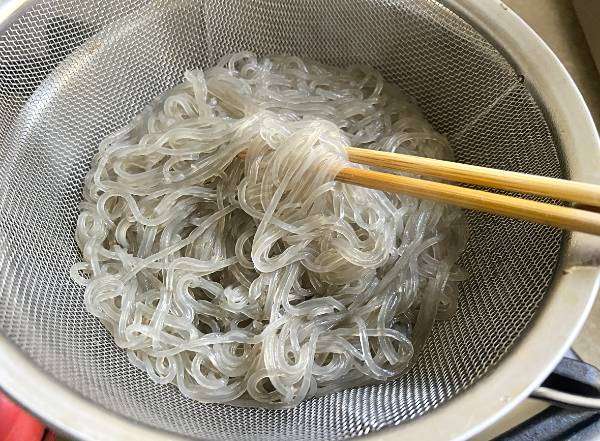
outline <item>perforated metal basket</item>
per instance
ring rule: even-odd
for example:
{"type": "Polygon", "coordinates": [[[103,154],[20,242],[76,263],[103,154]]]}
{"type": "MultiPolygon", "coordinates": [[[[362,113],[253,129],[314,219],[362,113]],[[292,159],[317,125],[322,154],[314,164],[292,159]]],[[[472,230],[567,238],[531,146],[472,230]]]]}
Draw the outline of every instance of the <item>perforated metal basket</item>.
{"type": "Polygon", "coordinates": [[[129,363],[102,326],[83,308],[82,291],[69,280],[68,269],[79,253],[72,237],[83,180],[100,139],[134,115],[153,97],[179,81],[186,68],[211,66],[222,54],[247,49],[263,54],[287,53],[335,64],[368,63],[414,97],[437,129],[449,136],[458,161],[531,173],[599,182],[600,144],[586,107],[564,68],[530,29],[497,0],[138,0],[9,0],[0,3],[0,331],[0,385],[26,407],[69,434],[90,439],[155,439],[178,435],[208,439],[338,439],[370,434],[381,438],[424,439],[464,438],[482,429],[527,396],[553,367],[577,333],[594,298],[599,278],[600,247],[595,238],[484,214],[468,213],[471,237],[461,263],[470,276],[461,289],[458,312],[452,320],[438,324],[416,366],[403,378],[384,384],[353,389],[306,401],[294,409],[281,411],[201,404],[182,397],[175,387],[156,385],[129,363]]]}

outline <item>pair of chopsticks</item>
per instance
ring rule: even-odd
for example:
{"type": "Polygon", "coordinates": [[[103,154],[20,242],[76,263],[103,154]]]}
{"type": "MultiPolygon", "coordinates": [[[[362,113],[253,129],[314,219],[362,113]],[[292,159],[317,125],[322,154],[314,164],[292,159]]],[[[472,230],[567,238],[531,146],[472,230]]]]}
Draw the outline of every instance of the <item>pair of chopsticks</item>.
{"type": "MultiPolygon", "coordinates": [[[[600,235],[600,213],[578,208],[550,204],[468,188],[450,184],[350,167],[344,167],[336,177],[337,181],[390,192],[395,192],[446,203],[465,208],[557,227],[563,229],[600,235]]],[[[600,185],[584,183],[470,165],[416,156],[349,147],[347,151],[350,162],[415,173],[420,175],[440,178],[454,182],[472,184],[520,193],[549,197],[553,199],[574,202],[583,206],[600,207],[600,185]]]]}
{"type": "MultiPolygon", "coordinates": [[[[344,167],[337,173],[336,181],[389,192],[394,192],[450,204],[460,207],[528,221],[568,230],[600,235],[600,212],[546,203],[448,184],[352,167],[344,167]]],[[[352,147],[346,147],[349,161],[354,163],[415,173],[421,175],[440,178],[454,182],[470,184],[577,203],[585,207],[600,207],[600,185],[591,184],[471,165],[410,155],[377,151],[352,147]]],[[[245,152],[241,152],[240,158],[245,157],[245,152]]]]}

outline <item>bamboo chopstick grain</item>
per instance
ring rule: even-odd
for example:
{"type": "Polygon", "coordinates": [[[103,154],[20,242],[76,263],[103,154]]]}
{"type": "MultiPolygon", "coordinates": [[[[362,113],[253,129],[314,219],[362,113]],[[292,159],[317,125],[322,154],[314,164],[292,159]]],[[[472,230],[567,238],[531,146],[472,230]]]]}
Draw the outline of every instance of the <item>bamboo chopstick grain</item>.
{"type": "Polygon", "coordinates": [[[600,235],[600,213],[544,203],[441,183],[357,168],[346,167],[341,170],[336,177],[337,181],[390,192],[395,192],[451,204],[464,208],[502,215],[508,217],[530,221],[569,230],[600,235]]]}
{"type": "Polygon", "coordinates": [[[350,162],[411,172],[424,175],[437,177],[451,181],[472,184],[517,192],[550,197],[556,199],[574,202],[591,206],[600,206],[600,186],[591,184],[495,169],[410,155],[347,147],[350,162]]]}

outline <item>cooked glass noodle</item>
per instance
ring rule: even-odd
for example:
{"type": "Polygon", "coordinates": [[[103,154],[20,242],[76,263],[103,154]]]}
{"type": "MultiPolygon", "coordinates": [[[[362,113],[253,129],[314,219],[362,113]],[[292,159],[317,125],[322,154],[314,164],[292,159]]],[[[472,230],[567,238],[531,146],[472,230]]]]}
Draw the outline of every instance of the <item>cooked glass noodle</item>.
{"type": "Polygon", "coordinates": [[[456,306],[456,282],[461,276],[454,266],[466,236],[461,211],[449,206],[333,182],[337,171],[347,164],[344,147],[353,146],[441,158],[450,156],[446,139],[434,131],[414,105],[370,67],[334,68],[292,57],[261,58],[246,52],[226,57],[210,70],[186,72],[184,82],[165,93],[123,128],[102,141],[86,180],[76,236],[84,261],[73,265],[72,279],[85,287],[86,308],[103,322],[132,362],[158,384],[174,383],[185,396],[206,402],[292,406],[308,397],[399,375],[407,368],[432,329],[434,319],[451,315],[456,306]]]}

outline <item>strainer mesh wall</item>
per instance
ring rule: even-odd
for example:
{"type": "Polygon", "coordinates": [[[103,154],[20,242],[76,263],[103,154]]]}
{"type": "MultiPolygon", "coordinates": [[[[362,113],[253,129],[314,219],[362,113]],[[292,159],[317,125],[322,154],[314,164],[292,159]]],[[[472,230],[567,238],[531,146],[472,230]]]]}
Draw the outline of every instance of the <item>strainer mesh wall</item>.
{"type": "Polygon", "coordinates": [[[473,384],[496,364],[530,323],[552,280],[560,249],[561,234],[554,229],[468,212],[471,239],[461,262],[470,277],[462,286],[458,313],[452,320],[438,324],[417,365],[404,378],[381,385],[353,389],[305,402],[293,410],[246,409],[196,403],[182,397],[174,387],[155,385],[128,363],[101,325],[84,310],[81,290],[69,281],[68,269],[79,253],[72,238],[83,179],[100,139],[134,115],[154,96],[180,80],[186,68],[210,66],[224,53],[246,49],[265,54],[285,52],[334,64],[366,63],[376,67],[418,101],[432,123],[450,138],[458,161],[559,177],[561,170],[557,149],[543,115],[518,74],[489,43],[461,19],[432,0],[301,0],[293,2],[266,0],[146,1],[42,0],[0,33],[0,329],[44,370],[98,404],[127,417],[179,433],[214,439],[337,439],[360,435],[412,419],[447,401],[473,384]]]}

